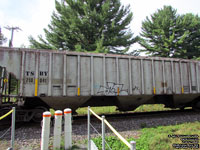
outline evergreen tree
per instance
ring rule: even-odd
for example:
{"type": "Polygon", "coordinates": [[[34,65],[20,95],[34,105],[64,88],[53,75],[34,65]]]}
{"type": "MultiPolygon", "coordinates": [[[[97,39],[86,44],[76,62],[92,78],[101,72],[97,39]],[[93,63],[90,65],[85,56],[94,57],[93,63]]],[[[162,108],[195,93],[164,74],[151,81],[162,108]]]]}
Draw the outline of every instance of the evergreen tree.
{"type": "Polygon", "coordinates": [[[145,49],[140,51],[148,52],[146,53],[149,54],[153,56],[170,57],[188,58],[190,59],[194,57],[192,56],[196,56],[199,57],[200,55],[200,41],[199,43],[200,37],[200,21],[198,16],[195,16],[191,14],[179,15],[178,16],[177,11],[170,6],[164,6],[164,8],[159,10],[153,14],[152,14],[150,19],[147,17],[145,21],[142,24],[142,32],[140,35],[140,39],[139,41],[140,45],[144,47],[145,49]]]}
{"type": "Polygon", "coordinates": [[[180,30],[180,34],[183,35],[184,35],[183,44],[180,45],[180,48],[183,50],[179,52],[179,57],[184,58],[193,59],[191,58],[196,58],[200,57],[200,17],[197,16],[199,15],[194,15],[190,13],[186,14],[181,16],[180,30]]]}
{"type": "Polygon", "coordinates": [[[53,49],[64,49],[72,51],[86,51],[107,52],[122,53],[130,47],[130,45],[137,41],[134,39],[133,34],[129,29],[129,25],[132,19],[133,14],[130,11],[130,6],[125,7],[121,5],[120,0],[66,0],[60,3],[61,2],[56,1],[56,12],[53,13],[52,17],[51,22],[48,26],[48,29],[44,29],[46,39],[39,35],[39,42],[32,37],[28,37],[32,48],[53,49]]]}

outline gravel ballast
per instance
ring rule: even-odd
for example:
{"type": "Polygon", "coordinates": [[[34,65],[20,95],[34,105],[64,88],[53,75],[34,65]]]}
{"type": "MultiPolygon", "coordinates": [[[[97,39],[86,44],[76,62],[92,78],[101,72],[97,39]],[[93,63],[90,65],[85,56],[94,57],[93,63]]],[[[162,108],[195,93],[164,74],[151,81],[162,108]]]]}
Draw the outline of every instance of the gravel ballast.
{"type": "MultiPolygon", "coordinates": [[[[123,137],[127,138],[131,137],[138,138],[140,135],[140,129],[146,127],[144,128],[152,127],[170,125],[174,125],[187,122],[191,122],[200,121],[200,117],[199,113],[194,112],[192,113],[184,113],[177,115],[165,115],[167,116],[160,115],[137,118],[131,117],[127,117],[115,119],[108,119],[108,121],[123,137]]],[[[15,139],[16,145],[16,149],[23,150],[36,150],[40,149],[41,128],[41,124],[29,123],[20,123],[18,124],[17,125],[15,139]]],[[[86,139],[87,141],[87,120],[79,121],[74,120],[73,123],[72,128],[73,142],[79,145],[87,145],[84,143],[86,139]]],[[[0,147],[3,145],[11,145],[9,144],[10,136],[10,132],[8,132],[4,137],[0,139],[0,147]]],[[[91,123],[100,134],[101,132],[101,123],[100,121],[96,119],[92,119],[91,123]]],[[[99,136],[91,127],[91,133],[92,137],[99,136]]],[[[53,134],[53,126],[51,126],[50,138],[52,142],[53,134]]],[[[107,135],[112,135],[111,131],[106,126],[106,131],[107,135]]],[[[0,131],[0,137],[5,133],[7,129],[0,131]]]]}

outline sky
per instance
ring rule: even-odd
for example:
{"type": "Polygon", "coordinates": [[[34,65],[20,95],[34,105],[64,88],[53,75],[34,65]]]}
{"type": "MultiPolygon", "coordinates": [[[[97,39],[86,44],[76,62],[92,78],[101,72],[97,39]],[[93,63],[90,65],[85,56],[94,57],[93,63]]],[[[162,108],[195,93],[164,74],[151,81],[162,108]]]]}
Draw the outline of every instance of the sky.
{"type": "MultiPolygon", "coordinates": [[[[11,36],[11,32],[4,28],[8,26],[13,27],[19,27],[21,30],[14,32],[13,47],[19,47],[23,45],[28,47],[29,43],[28,38],[30,35],[37,39],[37,35],[44,35],[43,29],[48,27],[47,26],[50,22],[52,13],[55,9],[55,0],[0,0],[0,25],[2,32],[9,40],[11,36]]],[[[164,5],[170,5],[174,8],[177,9],[177,13],[180,14],[191,13],[200,15],[200,0],[121,0],[122,5],[130,5],[133,13],[133,19],[130,25],[130,27],[135,36],[140,34],[141,30],[142,21],[144,21],[146,17],[151,15],[159,9],[163,8],[164,5]]],[[[139,46],[138,44],[134,44],[131,48],[136,50],[139,46]]],[[[8,47],[8,42],[3,45],[8,47]]]]}

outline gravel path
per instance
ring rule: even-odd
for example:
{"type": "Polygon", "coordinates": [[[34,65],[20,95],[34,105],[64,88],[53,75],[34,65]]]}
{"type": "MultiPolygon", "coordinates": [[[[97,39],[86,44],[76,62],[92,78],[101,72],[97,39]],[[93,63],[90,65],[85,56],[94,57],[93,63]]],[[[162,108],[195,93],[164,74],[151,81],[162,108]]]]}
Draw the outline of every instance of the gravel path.
{"type": "MultiPolygon", "coordinates": [[[[123,136],[126,138],[132,137],[136,137],[135,138],[139,137],[140,133],[139,129],[143,128],[144,127],[154,127],[164,125],[173,125],[188,122],[200,121],[200,114],[198,113],[192,112],[190,113],[184,113],[172,116],[173,115],[159,116],[150,116],[139,118],[129,117],[125,118],[115,119],[108,120],[111,125],[123,136]]],[[[40,149],[41,128],[40,124],[27,123],[23,124],[22,123],[17,125],[17,126],[21,126],[16,129],[16,149],[21,150],[36,150],[40,149]]],[[[82,122],[78,121],[74,121],[73,124],[73,141],[77,144],[82,144],[85,142],[83,141],[87,139],[87,120],[83,120],[82,122]]],[[[0,147],[4,147],[9,146],[10,132],[5,136],[4,135],[3,139],[0,139],[0,147]]],[[[99,133],[101,133],[101,122],[97,120],[92,120],[92,125],[96,128],[99,133]]],[[[112,134],[110,130],[106,127],[106,132],[109,136],[110,135],[112,134]]],[[[92,132],[92,137],[98,136],[98,134],[96,134],[93,129],[92,132]]],[[[6,129],[1,131],[0,132],[0,137],[5,133],[6,129]]],[[[53,131],[53,127],[51,127],[51,140],[52,142],[53,131]]]]}

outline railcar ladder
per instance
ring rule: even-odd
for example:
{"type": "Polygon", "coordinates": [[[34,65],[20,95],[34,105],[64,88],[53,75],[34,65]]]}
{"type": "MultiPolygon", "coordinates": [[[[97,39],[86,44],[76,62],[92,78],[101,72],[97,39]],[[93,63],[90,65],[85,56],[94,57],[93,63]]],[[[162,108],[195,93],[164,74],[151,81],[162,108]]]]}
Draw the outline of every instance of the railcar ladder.
{"type": "Polygon", "coordinates": [[[6,79],[6,68],[4,67],[0,67],[0,106],[1,106],[3,99],[3,93],[7,92],[6,91],[6,82],[7,84],[6,79]]]}

